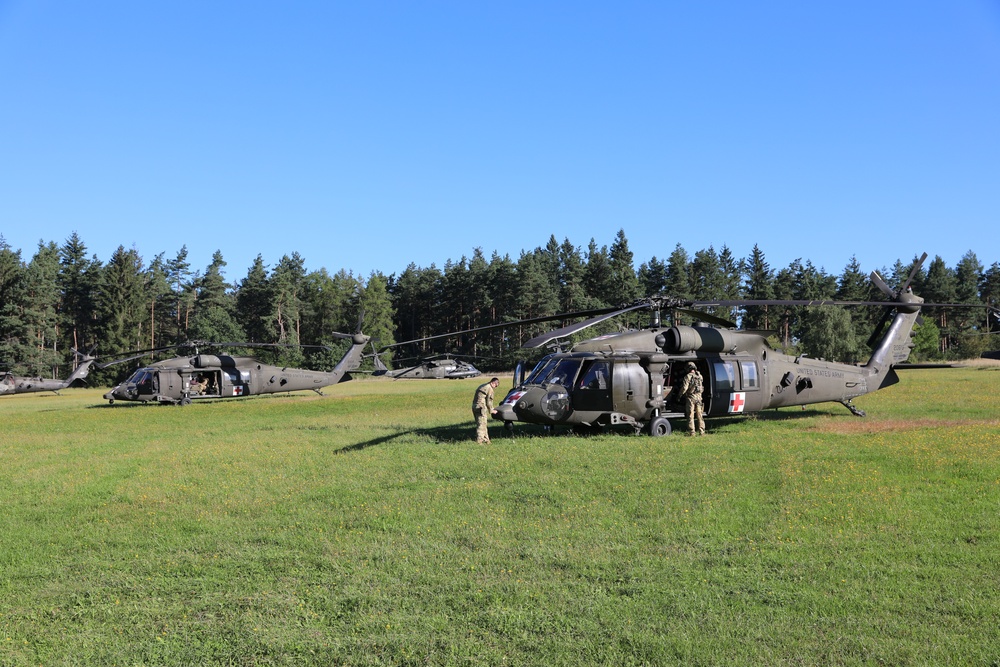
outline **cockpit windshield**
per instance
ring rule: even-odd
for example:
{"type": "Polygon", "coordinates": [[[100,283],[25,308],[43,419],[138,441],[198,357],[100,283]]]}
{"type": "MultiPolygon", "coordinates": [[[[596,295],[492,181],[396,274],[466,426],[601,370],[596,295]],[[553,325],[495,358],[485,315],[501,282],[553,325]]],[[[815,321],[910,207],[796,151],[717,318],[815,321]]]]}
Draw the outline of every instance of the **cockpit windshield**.
{"type": "Polygon", "coordinates": [[[545,357],[534,368],[524,381],[524,384],[540,384],[542,380],[552,369],[556,365],[557,360],[551,357],[545,357]]]}
{"type": "Polygon", "coordinates": [[[536,367],[525,381],[525,384],[558,384],[570,389],[573,384],[581,365],[581,359],[551,357],[542,360],[536,367]]]}
{"type": "Polygon", "coordinates": [[[145,382],[151,381],[152,375],[148,369],[139,369],[125,382],[129,384],[141,385],[145,382]]]}

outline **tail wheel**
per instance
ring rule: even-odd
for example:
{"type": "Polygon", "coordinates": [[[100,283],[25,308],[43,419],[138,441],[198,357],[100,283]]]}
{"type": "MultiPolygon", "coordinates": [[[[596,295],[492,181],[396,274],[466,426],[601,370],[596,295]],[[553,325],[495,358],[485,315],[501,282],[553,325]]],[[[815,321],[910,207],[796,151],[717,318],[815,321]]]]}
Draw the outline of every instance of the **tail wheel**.
{"type": "Polygon", "coordinates": [[[649,424],[649,434],[654,437],[659,437],[671,435],[672,429],[670,422],[664,417],[656,417],[649,424]]]}

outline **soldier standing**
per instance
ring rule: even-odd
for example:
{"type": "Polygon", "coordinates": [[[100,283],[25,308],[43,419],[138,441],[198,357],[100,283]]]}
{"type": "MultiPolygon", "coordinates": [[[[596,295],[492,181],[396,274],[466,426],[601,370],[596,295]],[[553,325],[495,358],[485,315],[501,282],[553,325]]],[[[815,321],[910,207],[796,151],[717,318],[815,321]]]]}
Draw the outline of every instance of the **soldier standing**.
{"type": "Polygon", "coordinates": [[[490,440],[487,426],[489,417],[497,412],[494,406],[494,391],[499,383],[498,377],[493,377],[490,381],[478,387],[474,395],[472,406],[472,410],[476,424],[477,443],[484,444],[489,444],[490,440]]]}
{"type": "Polygon", "coordinates": [[[695,422],[697,421],[699,435],[705,435],[705,427],[703,415],[703,402],[702,398],[703,388],[703,379],[694,362],[688,362],[688,371],[682,381],[679,392],[685,403],[685,411],[688,422],[688,435],[692,437],[695,433],[695,422]]]}

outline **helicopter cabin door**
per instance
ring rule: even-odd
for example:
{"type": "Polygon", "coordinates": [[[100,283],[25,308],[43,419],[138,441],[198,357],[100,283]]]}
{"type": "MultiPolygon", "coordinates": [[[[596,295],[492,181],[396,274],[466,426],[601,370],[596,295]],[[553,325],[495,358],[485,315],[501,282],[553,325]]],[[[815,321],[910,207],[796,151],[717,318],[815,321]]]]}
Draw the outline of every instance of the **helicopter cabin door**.
{"type": "Polygon", "coordinates": [[[645,413],[647,409],[646,405],[649,392],[649,376],[645,369],[639,364],[639,358],[635,357],[626,359],[616,358],[613,363],[612,400],[612,408],[616,412],[632,415],[640,415],[645,413]]]}
{"type": "Polygon", "coordinates": [[[250,394],[249,371],[241,371],[235,368],[223,368],[221,373],[222,377],[222,395],[226,397],[232,397],[245,396],[250,394]]]}
{"type": "Polygon", "coordinates": [[[705,414],[714,416],[742,414],[762,410],[764,398],[760,388],[759,365],[754,357],[728,357],[724,359],[718,358],[709,360],[712,382],[711,391],[706,391],[705,400],[705,414]]]}
{"type": "Polygon", "coordinates": [[[577,411],[591,411],[608,412],[612,411],[611,388],[611,365],[609,361],[601,359],[595,359],[584,363],[573,391],[573,409],[577,411]]]}

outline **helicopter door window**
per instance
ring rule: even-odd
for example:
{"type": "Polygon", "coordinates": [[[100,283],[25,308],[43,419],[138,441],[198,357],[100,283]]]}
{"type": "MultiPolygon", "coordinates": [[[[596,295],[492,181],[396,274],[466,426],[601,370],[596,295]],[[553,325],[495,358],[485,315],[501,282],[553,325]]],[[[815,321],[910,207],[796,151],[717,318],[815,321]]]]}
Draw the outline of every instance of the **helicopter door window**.
{"type": "Polygon", "coordinates": [[[714,362],[715,387],[717,395],[727,393],[734,391],[736,378],[735,373],[735,368],[733,362],[714,362]]]}
{"type": "Polygon", "coordinates": [[[581,389],[608,390],[609,363],[605,361],[594,361],[581,376],[578,386],[581,389]]]}
{"type": "Polygon", "coordinates": [[[581,364],[580,360],[572,359],[563,359],[556,364],[548,375],[544,378],[543,382],[547,384],[557,384],[565,387],[571,389],[581,364]]]}
{"type": "Polygon", "coordinates": [[[759,388],[759,383],[756,363],[752,361],[741,361],[740,364],[743,381],[743,390],[755,390],[759,388]]]}

